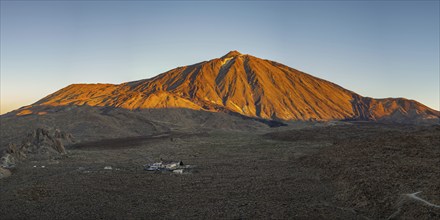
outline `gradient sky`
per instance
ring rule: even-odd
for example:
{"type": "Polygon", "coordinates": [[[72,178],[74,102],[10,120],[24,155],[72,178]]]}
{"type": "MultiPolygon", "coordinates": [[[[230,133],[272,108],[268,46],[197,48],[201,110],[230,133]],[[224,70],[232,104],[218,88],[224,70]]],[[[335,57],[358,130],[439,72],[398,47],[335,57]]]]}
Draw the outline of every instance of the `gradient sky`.
{"type": "Polygon", "coordinates": [[[364,96],[379,98],[392,97],[404,97],[417,100],[435,109],[440,109],[440,88],[439,1],[392,1],[378,2],[316,1],[310,2],[266,1],[213,1],[209,2],[189,1],[144,2],[140,1],[1,1],[1,114],[32,103],[72,83],[118,83],[148,78],[173,68],[219,57],[231,50],[235,50],[262,58],[271,59],[335,83],[364,96]]]}

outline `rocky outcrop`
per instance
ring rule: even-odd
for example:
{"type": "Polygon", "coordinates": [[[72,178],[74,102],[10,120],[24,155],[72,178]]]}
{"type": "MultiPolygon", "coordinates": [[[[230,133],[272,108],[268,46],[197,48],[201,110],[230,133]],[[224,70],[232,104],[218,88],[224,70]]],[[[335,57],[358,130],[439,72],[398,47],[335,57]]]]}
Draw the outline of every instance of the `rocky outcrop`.
{"type": "MultiPolygon", "coordinates": [[[[4,172],[6,173],[9,171],[4,171],[10,169],[14,168],[17,164],[26,160],[39,160],[58,159],[68,154],[63,144],[73,142],[73,136],[70,134],[61,131],[57,129],[52,131],[46,129],[38,128],[30,133],[24,138],[20,144],[10,143],[8,147],[2,154],[0,161],[0,166],[4,172]]],[[[8,176],[5,174],[4,177],[8,176]]]]}

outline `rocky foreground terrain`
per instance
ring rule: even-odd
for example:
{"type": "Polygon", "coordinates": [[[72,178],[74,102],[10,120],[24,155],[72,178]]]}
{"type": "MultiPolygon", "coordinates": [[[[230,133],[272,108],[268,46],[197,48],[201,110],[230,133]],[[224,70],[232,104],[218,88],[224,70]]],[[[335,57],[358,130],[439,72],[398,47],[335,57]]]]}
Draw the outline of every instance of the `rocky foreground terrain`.
{"type": "Polygon", "coordinates": [[[427,126],[401,126],[365,123],[326,123],[310,125],[301,125],[249,132],[226,131],[168,132],[134,138],[113,138],[95,141],[86,141],[66,144],[67,156],[43,160],[29,159],[12,169],[12,176],[0,180],[0,216],[4,219],[127,219],[134,218],[175,219],[281,219],[436,219],[440,218],[440,156],[440,129],[439,125],[427,126]],[[161,173],[144,170],[143,164],[155,162],[162,158],[180,161],[194,166],[194,172],[187,174],[161,173]]]}

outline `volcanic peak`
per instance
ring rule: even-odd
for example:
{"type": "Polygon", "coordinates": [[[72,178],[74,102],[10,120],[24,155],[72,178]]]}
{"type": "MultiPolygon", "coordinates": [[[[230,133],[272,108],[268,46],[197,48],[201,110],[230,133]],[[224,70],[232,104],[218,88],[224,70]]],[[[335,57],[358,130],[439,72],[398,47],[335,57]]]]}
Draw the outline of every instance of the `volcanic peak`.
{"type": "Polygon", "coordinates": [[[242,54],[236,50],[233,50],[229,52],[220,58],[223,58],[221,59],[229,58],[233,58],[239,56],[243,55],[242,54]]]}

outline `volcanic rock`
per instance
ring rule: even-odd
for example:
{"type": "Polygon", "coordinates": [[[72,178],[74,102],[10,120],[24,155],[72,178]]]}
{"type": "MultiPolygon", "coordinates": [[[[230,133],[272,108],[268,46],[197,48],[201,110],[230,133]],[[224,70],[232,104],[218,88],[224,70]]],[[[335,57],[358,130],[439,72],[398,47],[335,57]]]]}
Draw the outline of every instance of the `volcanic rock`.
{"type": "Polygon", "coordinates": [[[7,169],[0,167],[0,179],[9,177],[11,174],[11,172],[7,169]]]}
{"type": "Polygon", "coordinates": [[[11,143],[4,153],[0,160],[1,162],[0,166],[8,168],[13,167],[18,161],[22,161],[27,159],[36,160],[40,160],[51,159],[59,157],[67,154],[64,145],[62,141],[68,142],[72,142],[72,135],[56,130],[51,133],[50,131],[46,129],[38,128],[27,135],[25,139],[23,139],[20,145],[18,145],[11,143]]]}

